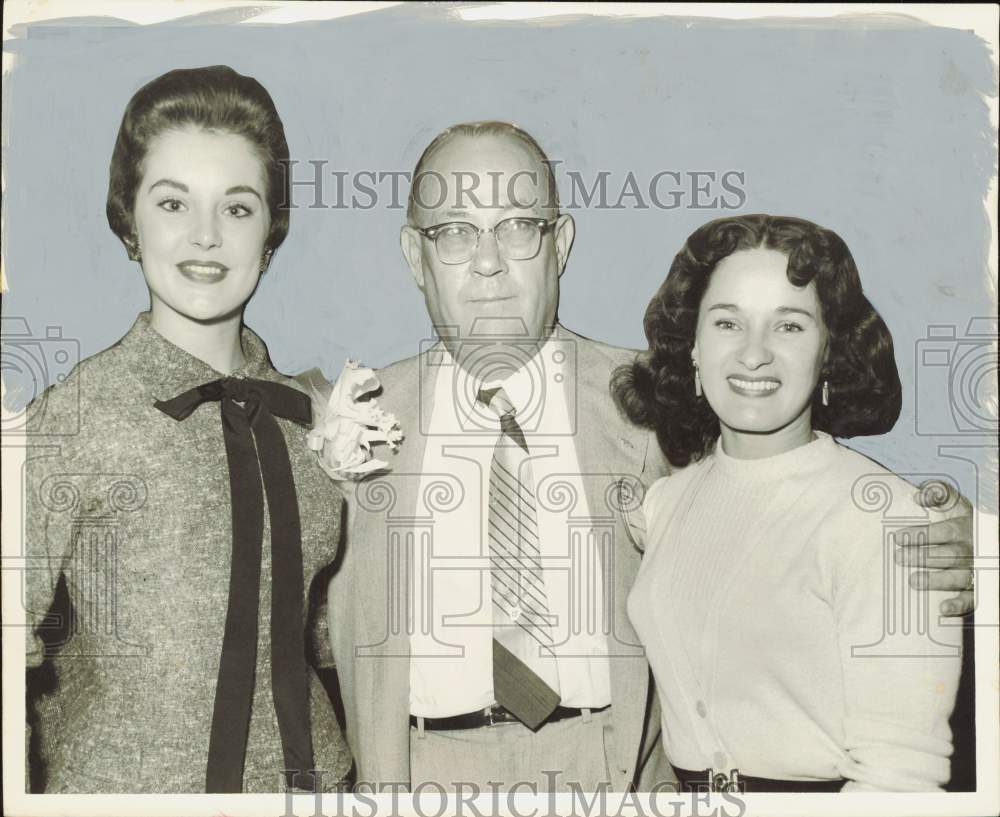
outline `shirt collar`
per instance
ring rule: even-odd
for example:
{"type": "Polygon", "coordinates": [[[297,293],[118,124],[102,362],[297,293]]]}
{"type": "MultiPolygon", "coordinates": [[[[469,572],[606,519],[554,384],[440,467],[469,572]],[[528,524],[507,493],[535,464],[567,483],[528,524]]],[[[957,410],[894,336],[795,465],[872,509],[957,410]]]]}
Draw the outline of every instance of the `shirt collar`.
{"type": "MultiPolygon", "coordinates": [[[[200,359],[170,342],[151,327],[149,311],[139,314],[131,329],[117,344],[124,356],[126,365],[136,379],[158,399],[169,399],[189,389],[225,376],[200,359]]],[[[265,344],[253,331],[244,326],[241,331],[241,342],[245,359],[244,364],[229,375],[265,379],[274,371],[265,344]]]]}
{"type": "Polygon", "coordinates": [[[444,353],[453,374],[450,384],[441,384],[449,393],[446,397],[454,402],[459,413],[468,416],[491,415],[471,405],[480,390],[501,387],[514,407],[519,422],[527,433],[541,430],[549,424],[548,420],[561,424],[560,413],[554,410],[565,403],[564,387],[571,380],[567,372],[569,356],[559,351],[560,343],[550,334],[534,354],[524,356],[519,367],[505,378],[484,380],[477,377],[476,371],[468,372],[457,364],[445,346],[444,353]]]}

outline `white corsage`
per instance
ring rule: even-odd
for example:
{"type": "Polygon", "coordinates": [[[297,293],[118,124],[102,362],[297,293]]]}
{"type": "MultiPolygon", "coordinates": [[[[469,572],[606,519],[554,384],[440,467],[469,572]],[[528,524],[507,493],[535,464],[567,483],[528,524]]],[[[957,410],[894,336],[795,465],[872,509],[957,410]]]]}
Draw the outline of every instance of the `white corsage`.
{"type": "Polygon", "coordinates": [[[359,399],[377,390],[381,386],[373,371],[349,359],[332,388],[317,368],[296,378],[306,385],[313,401],[313,427],[306,437],[310,448],[317,453],[319,464],[330,477],[336,480],[359,480],[370,474],[389,469],[388,462],[373,457],[372,444],[385,443],[394,451],[403,437],[397,418],[379,408],[374,397],[363,401],[359,399]]]}

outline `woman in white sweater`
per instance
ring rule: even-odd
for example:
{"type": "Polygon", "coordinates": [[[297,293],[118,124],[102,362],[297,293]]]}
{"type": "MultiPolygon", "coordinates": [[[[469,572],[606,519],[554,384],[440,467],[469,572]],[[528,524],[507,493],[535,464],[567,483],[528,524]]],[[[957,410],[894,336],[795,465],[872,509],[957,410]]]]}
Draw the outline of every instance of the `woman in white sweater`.
{"type": "Polygon", "coordinates": [[[937,612],[941,593],[909,590],[908,569],[893,564],[892,530],[942,518],[918,505],[913,486],[833,438],[886,433],[900,414],[901,390],[888,329],[865,296],[851,252],[836,234],[800,219],[756,215],[722,219],[703,226],[688,239],[645,315],[650,354],[618,375],[614,391],[632,420],[655,429],[664,452],[678,471],[650,486],[643,503],[647,529],[644,561],[629,600],[629,615],[648,653],[662,707],[664,748],[685,787],[742,788],[748,791],[915,791],[939,789],[950,777],[951,734],[948,723],[960,673],[961,627],[941,625],[937,612]]]}

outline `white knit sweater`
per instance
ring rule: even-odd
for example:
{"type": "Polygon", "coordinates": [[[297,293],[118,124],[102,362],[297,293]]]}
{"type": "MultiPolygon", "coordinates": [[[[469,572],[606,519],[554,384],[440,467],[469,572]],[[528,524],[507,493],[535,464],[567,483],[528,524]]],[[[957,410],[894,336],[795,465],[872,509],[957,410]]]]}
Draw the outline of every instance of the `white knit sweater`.
{"type": "Polygon", "coordinates": [[[909,569],[894,565],[891,533],[900,526],[926,524],[931,515],[915,502],[913,486],[865,457],[818,433],[814,442],[773,457],[745,461],[725,455],[720,444],[713,455],[652,485],[642,506],[647,520],[646,554],[628,603],[630,617],[646,648],[662,705],[666,756],[678,767],[792,780],[849,779],[843,790],[934,790],[949,780],[952,745],[948,719],[954,704],[960,668],[961,622],[938,617],[938,604],[947,593],[914,591],[907,584],[909,569]]]}

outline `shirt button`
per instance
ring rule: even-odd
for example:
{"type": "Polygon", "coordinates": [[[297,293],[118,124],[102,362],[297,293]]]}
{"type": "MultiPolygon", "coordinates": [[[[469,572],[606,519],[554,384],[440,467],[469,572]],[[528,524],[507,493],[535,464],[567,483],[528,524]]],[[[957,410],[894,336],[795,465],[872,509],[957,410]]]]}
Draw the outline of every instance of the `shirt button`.
{"type": "Polygon", "coordinates": [[[714,769],[721,771],[724,769],[726,762],[726,755],[722,752],[715,752],[713,756],[714,769]]]}
{"type": "Polygon", "coordinates": [[[707,706],[703,700],[698,700],[696,704],[696,711],[699,716],[703,718],[707,717],[707,706]]]}

